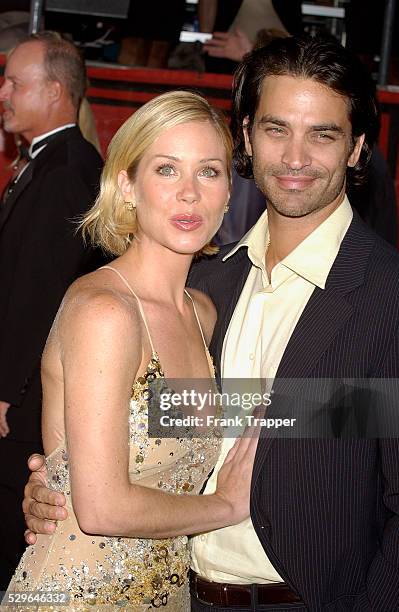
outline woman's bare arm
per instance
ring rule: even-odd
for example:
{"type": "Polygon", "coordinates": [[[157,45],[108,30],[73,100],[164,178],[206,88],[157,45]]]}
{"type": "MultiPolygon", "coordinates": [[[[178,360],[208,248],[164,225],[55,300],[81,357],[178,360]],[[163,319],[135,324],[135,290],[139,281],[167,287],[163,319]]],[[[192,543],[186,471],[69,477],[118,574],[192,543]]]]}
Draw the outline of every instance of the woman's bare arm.
{"type": "Polygon", "coordinates": [[[99,533],[112,536],[151,537],[159,538],[212,530],[241,521],[249,515],[249,490],[253,459],[256,448],[256,439],[244,438],[234,448],[225,465],[217,492],[213,495],[199,496],[174,495],[130,483],[128,476],[128,413],[131,387],[141,359],[141,330],[139,316],[133,317],[130,310],[117,297],[99,295],[86,300],[80,300],[66,308],[60,320],[59,336],[61,344],[65,383],[65,412],[73,506],[81,529],[88,533],[99,533]]]}

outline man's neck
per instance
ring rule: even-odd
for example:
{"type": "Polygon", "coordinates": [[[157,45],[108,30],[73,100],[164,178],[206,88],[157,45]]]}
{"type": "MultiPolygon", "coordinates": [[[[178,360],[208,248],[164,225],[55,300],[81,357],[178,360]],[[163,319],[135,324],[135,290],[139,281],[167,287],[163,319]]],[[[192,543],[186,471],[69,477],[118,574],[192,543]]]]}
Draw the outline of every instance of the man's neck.
{"type": "Polygon", "coordinates": [[[266,253],[266,269],[269,277],[274,266],[284,259],[335,211],[343,201],[344,193],[342,198],[318,211],[301,217],[286,217],[276,212],[273,208],[269,207],[268,212],[268,221],[270,241],[266,253]]]}
{"type": "Polygon", "coordinates": [[[35,139],[39,139],[45,135],[66,125],[73,124],[77,124],[77,116],[75,112],[65,112],[63,113],[54,114],[50,116],[45,124],[35,126],[35,128],[26,133],[23,133],[22,136],[26,139],[29,144],[35,139]]]}

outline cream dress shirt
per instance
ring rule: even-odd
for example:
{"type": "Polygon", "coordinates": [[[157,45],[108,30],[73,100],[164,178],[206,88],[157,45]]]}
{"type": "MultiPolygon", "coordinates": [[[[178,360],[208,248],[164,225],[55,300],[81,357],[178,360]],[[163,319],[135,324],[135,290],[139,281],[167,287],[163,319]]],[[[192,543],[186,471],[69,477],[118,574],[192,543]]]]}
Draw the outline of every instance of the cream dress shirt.
{"type": "MultiPolygon", "coordinates": [[[[280,362],[291,335],[315,287],[324,289],[327,278],[354,214],[346,197],[337,209],[284,259],[272,269],[270,283],[265,267],[265,255],[269,239],[267,210],[255,225],[225,257],[229,258],[240,248],[247,247],[252,266],[229,325],[223,344],[221,372],[224,379],[253,378],[260,384],[260,379],[274,379],[280,362]]],[[[268,558],[257,536],[250,518],[239,524],[196,536],[191,539],[192,569],[201,576],[211,581],[242,584],[278,582],[282,580],[268,558]]],[[[234,443],[234,439],[226,437],[223,442],[221,453],[213,473],[206,486],[205,494],[213,493],[216,487],[217,474],[228,451],[234,443]]]]}

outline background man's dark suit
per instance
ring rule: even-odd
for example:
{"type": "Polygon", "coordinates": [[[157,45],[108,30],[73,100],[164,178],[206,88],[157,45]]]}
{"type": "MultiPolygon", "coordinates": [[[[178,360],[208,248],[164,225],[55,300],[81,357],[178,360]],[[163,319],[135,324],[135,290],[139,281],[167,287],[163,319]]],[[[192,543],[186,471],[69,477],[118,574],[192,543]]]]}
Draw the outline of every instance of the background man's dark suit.
{"type": "MultiPolygon", "coordinates": [[[[251,516],[257,534],[269,558],[288,585],[296,591],[311,610],[380,610],[385,612],[399,609],[399,440],[348,439],[344,440],[309,439],[301,440],[277,440],[267,434],[259,442],[252,481],[251,516]]],[[[277,372],[276,381],[288,378],[399,378],[399,254],[377,236],[355,215],[329,275],[325,291],[316,287],[290,339],[277,372]]],[[[225,333],[250,269],[245,247],[223,263],[221,258],[230,250],[231,246],[223,248],[213,263],[203,260],[192,269],[190,284],[208,293],[216,305],[218,317],[210,351],[219,365],[225,333]]],[[[296,416],[293,403],[291,416],[296,416]]]]}
{"type": "Polygon", "coordinates": [[[79,128],[73,127],[60,132],[27,167],[1,210],[0,221],[0,397],[12,404],[7,413],[10,432],[6,438],[0,440],[0,502],[2,509],[0,521],[0,585],[8,583],[9,574],[18,561],[22,546],[23,520],[21,505],[23,487],[28,477],[26,460],[30,453],[41,450],[40,416],[41,408],[40,359],[50,327],[66,289],[75,278],[101,264],[98,254],[83,245],[82,236],[75,236],[76,224],[72,221],[88,209],[96,197],[103,160],[93,146],[82,137],[79,128]]]}

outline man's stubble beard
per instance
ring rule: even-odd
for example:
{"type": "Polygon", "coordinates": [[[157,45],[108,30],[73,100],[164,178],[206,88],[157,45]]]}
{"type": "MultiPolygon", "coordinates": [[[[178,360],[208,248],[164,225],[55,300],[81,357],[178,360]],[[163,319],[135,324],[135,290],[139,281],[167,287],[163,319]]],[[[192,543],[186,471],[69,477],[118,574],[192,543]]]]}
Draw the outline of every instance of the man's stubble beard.
{"type": "Polygon", "coordinates": [[[15,113],[13,108],[7,102],[3,102],[3,111],[1,119],[1,126],[4,131],[8,133],[14,133],[17,131],[16,130],[12,128],[12,122],[15,118],[15,113]],[[7,112],[11,113],[10,119],[4,119],[4,113],[7,112]],[[10,125],[11,122],[11,127],[10,125]]]}
{"type": "Polygon", "coordinates": [[[277,165],[269,167],[266,171],[258,167],[255,161],[253,167],[254,180],[256,185],[266,198],[267,206],[273,208],[276,212],[282,216],[290,218],[302,218],[326,207],[336,199],[344,189],[346,178],[346,173],[343,174],[342,180],[335,184],[329,183],[323,189],[323,182],[317,189],[317,183],[329,178],[328,173],[320,169],[309,169],[302,171],[289,171],[277,165]],[[316,183],[309,188],[302,191],[294,189],[284,191],[279,189],[277,185],[272,185],[273,177],[281,175],[290,175],[294,177],[303,176],[311,177],[316,179],[316,183]],[[287,199],[295,197],[294,202],[290,205],[287,199]]]}

